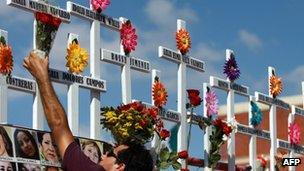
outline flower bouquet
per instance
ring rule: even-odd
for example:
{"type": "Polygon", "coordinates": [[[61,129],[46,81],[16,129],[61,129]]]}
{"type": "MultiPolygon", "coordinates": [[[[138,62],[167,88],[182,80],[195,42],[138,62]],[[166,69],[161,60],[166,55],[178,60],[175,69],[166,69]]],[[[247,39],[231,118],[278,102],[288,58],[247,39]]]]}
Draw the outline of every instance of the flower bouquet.
{"type": "Polygon", "coordinates": [[[35,16],[37,22],[36,27],[35,42],[36,40],[36,50],[39,50],[45,53],[45,56],[48,56],[52,47],[54,39],[55,39],[56,35],[56,34],[61,23],[61,19],[53,16],[49,14],[41,12],[37,12],[36,11],[35,16]]]}

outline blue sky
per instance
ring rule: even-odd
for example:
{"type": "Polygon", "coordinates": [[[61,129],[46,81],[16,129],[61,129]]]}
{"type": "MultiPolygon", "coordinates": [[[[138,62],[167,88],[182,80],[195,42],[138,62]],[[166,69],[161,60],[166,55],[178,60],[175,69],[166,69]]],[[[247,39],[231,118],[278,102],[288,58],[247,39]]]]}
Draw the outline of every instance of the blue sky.
{"type": "MultiPolygon", "coordinates": [[[[268,75],[267,66],[274,66],[278,76],[283,78],[284,90],[281,96],[301,94],[301,82],[304,77],[304,60],[302,56],[304,43],[304,26],[303,22],[304,10],[304,2],[299,0],[255,1],[244,1],[240,0],[230,1],[217,1],[195,0],[187,1],[177,0],[113,1],[104,13],[116,18],[122,16],[131,20],[137,29],[139,44],[133,55],[152,62],[152,68],[162,70],[162,79],[169,92],[168,108],[176,110],[176,91],[177,65],[162,59],[158,59],[158,46],[161,45],[175,50],[175,41],[176,21],[179,17],[187,22],[187,27],[192,40],[192,47],[189,54],[206,62],[206,73],[199,73],[191,70],[187,70],[187,88],[202,89],[202,82],[208,82],[211,75],[223,78],[222,70],[225,59],[225,49],[229,48],[235,51],[237,61],[241,70],[241,78],[236,82],[248,86],[252,95],[255,90],[267,94],[267,79],[268,75]]],[[[7,6],[4,0],[0,0],[0,29],[9,30],[9,43],[13,48],[15,64],[13,75],[31,78],[22,66],[22,60],[32,47],[32,28],[33,14],[7,6]]],[[[65,50],[67,32],[79,33],[81,45],[89,50],[89,22],[72,16],[71,24],[62,24],[58,32],[50,58],[50,67],[61,70],[65,70],[65,50]]],[[[9,123],[31,127],[32,95],[9,90],[9,96],[8,119],[9,123]]],[[[108,92],[102,94],[101,101],[102,105],[117,105],[121,103],[120,67],[101,62],[101,78],[107,81],[108,92]]],[[[150,102],[151,75],[132,71],[132,98],[150,102]]],[[[80,111],[81,129],[80,136],[89,136],[89,90],[80,90],[80,111]]],[[[101,47],[119,52],[119,34],[101,27],[101,47]]],[[[56,90],[64,106],[66,106],[66,86],[55,84],[56,90]]],[[[192,140],[195,149],[202,146],[202,138],[196,138],[192,140]]],[[[72,1],[88,7],[90,1],[79,1],[72,1]]],[[[56,1],[61,8],[66,8],[66,1],[56,1]]],[[[88,75],[89,69],[88,67],[82,75],[88,75]]],[[[202,107],[196,111],[202,114],[202,107]]],[[[196,155],[203,154],[196,152],[192,153],[196,155]]],[[[200,133],[196,129],[194,133],[200,133]]],[[[221,103],[226,101],[221,99],[221,103]]]]}

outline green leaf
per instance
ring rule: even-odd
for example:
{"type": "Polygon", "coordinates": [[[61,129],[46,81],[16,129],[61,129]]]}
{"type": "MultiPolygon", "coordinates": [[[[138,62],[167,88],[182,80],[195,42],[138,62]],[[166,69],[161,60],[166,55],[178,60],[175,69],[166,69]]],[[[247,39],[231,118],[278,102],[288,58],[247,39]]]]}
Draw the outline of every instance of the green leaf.
{"type": "Polygon", "coordinates": [[[176,170],[180,170],[182,167],[181,163],[177,162],[174,162],[172,165],[172,167],[176,170]]]}
{"type": "Polygon", "coordinates": [[[177,152],[175,151],[171,152],[170,155],[169,160],[174,162],[179,158],[177,152]]]}
{"type": "Polygon", "coordinates": [[[160,153],[160,160],[163,161],[167,161],[169,159],[170,155],[169,149],[167,148],[163,149],[162,149],[160,153]]]}
{"type": "Polygon", "coordinates": [[[161,162],[160,165],[160,169],[166,169],[170,166],[168,162],[161,162]]]}

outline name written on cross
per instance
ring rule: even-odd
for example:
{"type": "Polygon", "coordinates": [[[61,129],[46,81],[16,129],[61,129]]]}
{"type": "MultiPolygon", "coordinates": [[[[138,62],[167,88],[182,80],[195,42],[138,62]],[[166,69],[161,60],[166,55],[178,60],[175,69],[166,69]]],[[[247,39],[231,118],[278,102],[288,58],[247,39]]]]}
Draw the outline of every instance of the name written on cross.
{"type": "Polygon", "coordinates": [[[279,148],[287,149],[288,150],[292,150],[290,149],[294,150],[297,154],[304,154],[304,147],[299,145],[291,144],[290,143],[283,140],[278,140],[280,139],[276,140],[279,142],[277,143],[279,148]]]}
{"type": "Polygon", "coordinates": [[[6,82],[9,86],[10,88],[15,89],[20,89],[31,92],[35,92],[35,82],[30,80],[20,78],[13,76],[7,76],[6,78],[6,82]]]}
{"type": "Polygon", "coordinates": [[[270,133],[263,130],[261,130],[249,127],[244,125],[238,124],[237,127],[237,131],[244,134],[253,135],[257,135],[258,137],[270,140],[270,133]]]}
{"type": "Polygon", "coordinates": [[[96,20],[100,22],[101,24],[110,28],[118,31],[119,29],[119,20],[108,16],[106,15],[97,13],[91,10],[90,9],[72,2],[68,1],[67,4],[67,11],[77,15],[81,17],[87,18],[92,20],[96,20]]]}
{"type": "Polygon", "coordinates": [[[49,75],[52,80],[55,81],[62,83],[72,84],[73,83],[77,83],[81,86],[85,88],[92,88],[101,91],[106,91],[106,84],[104,80],[94,79],[89,77],[78,75],[73,74],[66,72],[61,71],[53,69],[49,69],[49,75]]]}
{"type": "Polygon", "coordinates": [[[7,0],[7,4],[13,6],[20,7],[27,10],[32,11],[37,11],[47,13],[52,15],[56,17],[59,17],[62,21],[66,22],[70,22],[70,13],[65,10],[59,8],[45,3],[32,0],[7,0]]]}
{"type": "Polygon", "coordinates": [[[231,89],[234,90],[235,90],[236,93],[241,94],[248,95],[249,93],[249,88],[245,86],[234,83],[218,78],[212,76],[211,75],[210,80],[211,85],[227,91],[231,89]]]}
{"type": "Polygon", "coordinates": [[[162,56],[174,62],[179,63],[182,61],[183,62],[187,64],[188,66],[192,68],[200,71],[204,71],[205,69],[204,64],[205,66],[204,62],[198,60],[189,56],[185,55],[181,55],[181,54],[167,48],[163,47],[159,47],[160,49],[158,50],[162,53],[158,56],[162,56]]]}
{"type": "Polygon", "coordinates": [[[279,99],[275,99],[261,93],[257,92],[256,91],[255,95],[258,101],[262,102],[266,104],[270,105],[274,104],[282,108],[289,110],[291,108],[290,105],[279,99]]]}

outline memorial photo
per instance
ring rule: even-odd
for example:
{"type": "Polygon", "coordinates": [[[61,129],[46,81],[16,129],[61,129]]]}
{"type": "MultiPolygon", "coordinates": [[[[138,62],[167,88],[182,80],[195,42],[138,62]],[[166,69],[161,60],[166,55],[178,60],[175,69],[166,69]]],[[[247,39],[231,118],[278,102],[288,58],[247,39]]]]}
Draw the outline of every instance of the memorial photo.
{"type": "Polygon", "coordinates": [[[0,170],[3,171],[17,171],[16,168],[16,167],[15,163],[10,162],[0,161],[0,170]]]}
{"type": "Polygon", "coordinates": [[[24,158],[26,159],[30,159],[39,160],[39,152],[38,147],[36,141],[34,137],[34,134],[27,130],[17,128],[14,133],[15,151],[16,149],[16,157],[24,158]]]}
{"type": "Polygon", "coordinates": [[[10,131],[12,130],[8,127],[6,127],[8,129],[4,129],[6,128],[3,126],[0,126],[0,157],[13,157],[13,147],[12,142],[7,131],[7,130],[10,131]]]}
{"type": "Polygon", "coordinates": [[[48,132],[37,132],[37,136],[39,149],[41,161],[43,163],[45,162],[46,164],[55,165],[59,165],[59,158],[58,149],[53,140],[50,133],[48,132]]]}
{"type": "Polygon", "coordinates": [[[101,158],[101,143],[97,141],[85,139],[80,139],[81,144],[81,148],[85,155],[90,158],[90,160],[94,162],[95,163],[99,163],[99,162],[101,158]]]}
{"type": "Polygon", "coordinates": [[[19,163],[18,166],[18,171],[42,171],[41,168],[41,166],[39,165],[33,164],[23,163],[19,163]]]}

